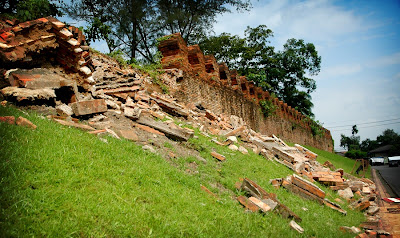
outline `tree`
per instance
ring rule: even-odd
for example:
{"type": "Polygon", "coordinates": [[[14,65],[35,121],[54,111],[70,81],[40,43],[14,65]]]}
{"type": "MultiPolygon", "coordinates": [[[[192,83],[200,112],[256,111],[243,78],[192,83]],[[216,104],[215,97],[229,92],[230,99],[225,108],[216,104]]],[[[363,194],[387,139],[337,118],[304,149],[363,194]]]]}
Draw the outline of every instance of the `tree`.
{"type": "Polygon", "coordinates": [[[391,129],[387,129],[383,131],[381,135],[377,136],[376,140],[365,139],[360,145],[361,150],[365,152],[369,152],[370,151],[386,145],[391,145],[393,146],[389,152],[389,155],[392,156],[396,155],[400,155],[400,135],[393,130],[391,129]]]}
{"type": "Polygon", "coordinates": [[[348,151],[355,150],[359,150],[360,148],[360,136],[356,136],[356,135],[358,132],[357,126],[355,124],[352,128],[352,136],[348,137],[343,134],[341,134],[340,146],[348,150],[348,151]]]}
{"type": "Polygon", "coordinates": [[[154,62],[154,57],[157,50],[155,46],[159,37],[180,31],[184,38],[189,41],[201,35],[202,36],[208,33],[212,29],[211,24],[217,15],[229,11],[228,6],[238,7],[236,9],[247,9],[249,5],[249,0],[211,0],[207,1],[189,0],[180,1],[174,0],[110,0],[106,1],[98,0],[72,0],[72,2],[64,7],[68,14],[75,19],[83,20],[89,23],[87,30],[89,32],[90,40],[106,40],[110,51],[120,49],[128,56],[132,59],[142,59],[149,62],[154,62]]]}
{"type": "MultiPolygon", "coordinates": [[[[26,21],[49,16],[62,16],[62,12],[60,10],[60,6],[52,0],[5,0],[0,6],[0,15],[9,18],[16,18],[22,21],[26,21]]],[[[58,3],[61,4],[60,0],[58,3]]]]}
{"type": "Polygon", "coordinates": [[[314,79],[308,77],[308,75],[313,76],[318,74],[320,70],[321,58],[312,43],[305,43],[304,40],[290,39],[285,43],[282,51],[275,52],[274,47],[270,46],[269,38],[273,36],[273,32],[264,25],[261,25],[255,28],[248,27],[245,32],[245,39],[238,36],[233,36],[228,33],[223,33],[218,36],[214,36],[207,38],[200,43],[201,47],[206,54],[214,54],[218,61],[226,62],[229,67],[237,69],[240,74],[246,75],[248,79],[254,81],[257,85],[274,94],[289,105],[306,115],[313,116],[311,109],[313,106],[310,93],[316,89],[316,84],[314,79]]]}

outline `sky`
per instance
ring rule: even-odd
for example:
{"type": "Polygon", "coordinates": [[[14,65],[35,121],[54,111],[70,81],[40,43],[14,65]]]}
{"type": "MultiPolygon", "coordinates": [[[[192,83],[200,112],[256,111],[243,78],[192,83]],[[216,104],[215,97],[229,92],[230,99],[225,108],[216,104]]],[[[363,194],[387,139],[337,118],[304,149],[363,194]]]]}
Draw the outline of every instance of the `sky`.
{"type": "MultiPolygon", "coordinates": [[[[335,143],[334,148],[339,151],[344,151],[340,146],[340,135],[344,134],[350,137],[352,125],[357,125],[361,141],[368,138],[374,140],[386,129],[391,129],[400,134],[400,0],[329,0],[251,0],[253,7],[250,11],[241,13],[235,12],[225,14],[218,17],[214,27],[215,34],[226,32],[242,37],[247,26],[254,27],[264,24],[274,32],[274,36],[271,40],[271,44],[278,50],[282,49],[283,44],[290,38],[303,39],[307,42],[313,43],[322,59],[321,71],[315,78],[318,88],[312,93],[313,111],[316,120],[320,121],[324,127],[330,130],[335,143]]],[[[98,42],[91,45],[98,50],[105,51],[106,47],[104,42],[98,42]]],[[[59,20],[71,21],[63,18],[59,20]]]]}
{"type": "Polygon", "coordinates": [[[214,26],[214,30],[217,35],[224,32],[242,36],[247,26],[254,27],[264,24],[274,32],[274,36],[271,40],[271,44],[278,50],[282,49],[283,44],[290,38],[303,39],[307,42],[313,43],[322,59],[321,71],[315,78],[318,88],[312,93],[313,111],[316,120],[322,122],[324,127],[330,130],[335,143],[334,148],[339,151],[344,151],[340,146],[340,134],[351,135],[352,125],[357,125],[361,141],[367,138],[374,140],[386,129],[391,129],[400,134],[400,1],[383,0],[379,1],[361,0],[336,1],[332,0],[261,0],[252,2],[253,8],[248,12],[240,13],[234,12],[225,14],[217,18],[217,22],[214,26]]]}

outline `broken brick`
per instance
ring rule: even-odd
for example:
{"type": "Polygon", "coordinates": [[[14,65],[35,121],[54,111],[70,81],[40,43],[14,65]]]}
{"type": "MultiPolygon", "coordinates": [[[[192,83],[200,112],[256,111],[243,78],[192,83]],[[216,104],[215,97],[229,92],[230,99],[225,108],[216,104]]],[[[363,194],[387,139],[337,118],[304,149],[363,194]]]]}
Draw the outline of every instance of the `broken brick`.
{"type": "Polygon", "coordinates": [[[13,116],[0,116],[0,122],[4,122],[11,125],[15,124],[15,117],[13,116]]]}
{"type": "Polygon", "coordinates": [[[97,99],[93,100],[85,101],[80,101],[72,103],[70,105],[73,110],[74,114],[77,116],[87,115],[92,114],[99,113],[107,111],[107,105],[104,99],[97,99]]]}
{"type": "Polygon", "coordinates": [[[265,213],[271,210],[271,207],[270,207],[266,204],[260,200],[255,197],[250,197],[249,200],[255,204],[257,206],[265,213]]]}
{"type": "Polygon", "coordinates": [[[256,212],[260,210],[260,208],[247,198],[243,196],[239,196],[238,198],[237,196],[237,199],[239,202],[240,203],[247,209],[253,212],[256,212]]]}
{"type": "Polygon", "coordinates": [[[212,153],[211,151],[211,154],[212,156],[220,161],[224,161],[226,159],[225,156],[222,155],[218,153],[213,151],[212,153]]]}
{"type": "Polygon", "coordinates": [[[27,119],[23,117],[19,116],[21,117],[18,117],[16,121],[16,125],[23,126],[28,128],[35,129],[37,128],[37,126],[27,119]]]}
{"type": "Polygon", "coordinates": [[[128,140],[134,141],[138,141],[139,139],[139,138],[135,131],[133,130],[121,130],[119,131],[120,136],[128,140]]]}
{"type": "Polygon", "coordinates": [[[148,126],[137,124],[135,124],[135,128],[136,127],[140,129],[148,132],[153,134],[157,134],[163,136],[165,136],[165,134],[148,126]]]}

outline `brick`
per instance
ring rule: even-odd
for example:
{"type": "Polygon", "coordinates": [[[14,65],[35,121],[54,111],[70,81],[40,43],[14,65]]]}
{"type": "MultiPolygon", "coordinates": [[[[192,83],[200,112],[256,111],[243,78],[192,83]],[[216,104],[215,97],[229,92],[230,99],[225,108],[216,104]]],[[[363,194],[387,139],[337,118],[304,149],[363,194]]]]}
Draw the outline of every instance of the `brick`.
{"type": "Polygon", "coordinates": [[[154,134],[159,134],[157,135],[165,136],[165,134],[148,126],[137,124],[134,126],[140,129],[148,132],[154,134]]]}
{"type": "Polygon", "coordinates": [[[139,139],[139,138],[135,131],[133,130],[121,130],[119,131],[120,136],[128,140],[134,141],[138,141],[139,139]]]}
{"type": "Polygon", "coordinates": [[[107,132],[107,130],[106,129],[102,129],[100,130],[90,131],[87,133],[92,134],[98,134],[107,132]]]}
{"type": "Polygon", "coordinates": [[[49,20],[45,18],[40,18],[36,20],[39,21],[43,23],[45,23],[49,22],[49,20]]]}
{"type": "Polygon", "coordinates": [[[247,198],[243,196],[239,196],[238,198],[237,196],[237,199],[239,202],[241,204],[247,209],[253,212],[256,212],[260,210],[261,209],[247,198]]]}
{"type": "Polygon", "coordinates": [[[139,118],[141,114],[141,109],[138,107],[133,108],[129,107],[125,107],[124,112],[125,117],[129,118],[130,119],[135,120],[139,119],[139,118]]]}
{"type": "Polygon", "coordinates": [[[62,125],[67,126],[75,127],[75,128],[91,131],[95,131],[95,129],[90,126],[84,124],[78,123],[71,121],[67,121],[54,118],[53,120],[57,122],[62,125]]]}
{"type": "Polygon", "coordinates": [[[15,117],[13,116],[0,116],[0,122],[4,122],[11,125],[15,124],[15,117]]]}
{"type": "Polygon", "coordinates": [[[51,21],[52,26],[56,29],[59,30],[60,30],[65,27],[65,24],[57,20],[55,21],[51,21]]]}
{"type": "Polygon", "coordinates": [[[75,47],[79,47],[80,45],[80,44],[76,39],[72,38],[68,40],[67,43],[71,45],[71,46],[75,48],[75,47]]]}
{"type": "MultiPolygon", "coordinates": [[[[102,89],[101,92],[105,94],[110,95],[110,94],[114,95],[122,93],[133,92],[138,91],[140,88],[140,86],[134,86],[130,87],[121,87],[113,89],[102,89]]],[[[126,99],[128,95],[123,96],[126,97],[123,99],[126,99]]]]}
{"type": "Polygon", "coordinates": [[[325,196],[326,195],[324,191],[319,188],[315,185],[295,175],[293,176],[292,177],[292,183],[301,188],[308,191],[313,194],[323,199],[325,196]]]}
{"type": "Polygon", "coordinates": [[[36,129],[37,127],[37,126],[27,119],[23,117],[19,116],[21,117],[18,117],[16,121],[16,125],[22,126],[25,127],[32,129],[36,129]]]}
{"type": "Polygon", "coordinates": [[[173,128],[169,126],[162,122],[156,121],[151,118],[142,116],[136,121],[137,123],[151,127],[165,134],[168,138],[179,141],[186,141],[194,135],[193,133],[183,129],[179,128],[173,128]]]}
{"type": "Polygon", "coordinates": [[[206,187],[203,185],[201,185],[201,189],[212,196],[217,198],[217,195],[212,192],[206,187]]]}
{"type": "Polygon", "coordinates": [[[206,110],[206,116],[205,114],[206,118],[207,118],[213,121],[219,120],[218,119],[218,118],[215,114],[208,110],[206,110]]]}
{"type": "Polygon", "coordinates": [[[68,29],[64,28],[59,31],[59,35],[64,39],[69,40],[73,35],[68,29]]]}
{"type": "Polygon", "coordinates": [[[218,153],[213,151],[212,153],[211,151],[211,156],[212,156],[220,161],[224,161],[226,159],[225,156],[222,155],[218,153]]]}
{"type": "Polygon", "coordinates": [[[271,207],[266,204],[257,198],[255,197],[251,197],[248,199],[252,202],[257,206],[265,213],[271,210],[271,207]]]}
{"type": "Polygon", "coordinates": [[[78,70],[87,76],[90,76],[92,73],[90,69],[86,66],[82,67],[78,70]]]}
{"type": "Polygon", "coordinates": [[[107,105],[104,99],[94,99],[96,100],[81,101],[73,103],[70,105],[73,110],[75,115],[79,116],[92,114],[97,113],[99,113],[107,111],[107,105]]]}
{"type": "Polygon", "coordinates": [[[11,32],[3,32],[0,36],[1,38],[7,42],[9,42],[15,35],[11,32]]]}

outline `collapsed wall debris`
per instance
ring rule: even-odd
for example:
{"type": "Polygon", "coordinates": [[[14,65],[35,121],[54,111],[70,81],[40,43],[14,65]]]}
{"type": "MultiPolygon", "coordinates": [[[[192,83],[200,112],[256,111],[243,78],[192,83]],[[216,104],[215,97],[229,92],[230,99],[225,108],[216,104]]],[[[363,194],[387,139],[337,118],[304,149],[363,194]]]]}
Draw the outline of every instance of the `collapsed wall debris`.
{"type": "MultiPolygon", "coordinates": [[[[215,143],[246,154],[250,150],[265,157],[267,161],[273,161],[283,164],[296,173],[286,178],[275,179],[271,181],[274,188],[283,187],[305,199],[313,200],[346,215],[344,208],[328,200],[324,191],[317,184],[325,185],[351,204],[349,208],[364,211],[375,219],[379,208],[375,202],[375,184],[367,179],[359,179],[345,174],[342,169],[336,169],[332,164],[327,162],[322,165],[316,161],[318,155],[297,144],[292,147],[273,134],[274,129],[267,133],[257,131],[245,118],[229,113],[224,113],[205,101],[178,100],[180,88],[171,95],[161,94],[162,90],[155,88],[150,76],[133,68],[121,69],[116,61],[104,55],[89,52],[82,34],[77,28],[69,27],[53,18],[42,19],[25,23],[5,22],[0,35],[1,76],[0,80],[5,86],[0,91],[4,98],[15,103],[32,104],[44,104],[51,108],[49,118],[63,125],[78,128],[99,136],[107,134],[116,138],[124,138],[144,145],[143,148],[155,151],[148,141],[163,140],[186,141],[194,137],[194,131],[175,122],[172,117],[178,117],[194,128],[198,128],[201,133],[215,143]],[[216,136],[226,136],[226,140],[220,143],[216,136]]],[[[229,70],[225,64],[218,64],[213,56],[204,56],[198,46],[188,47],[179,34],[173,34],[160,43],[160,49],[163,53],[162,65],[168,69],[160,76],[167,81],[173,79],[172,86],[179,84],[185,74],[195,72],[196,76],[190,75],[196,80],[204,81],[220,90],[229,90],[235,92],[245,105],[257,105],[256,101],[270,98],[268,92],[264,92],[233,70],[229,70]]],[[[237,196],[237,201],[250,211],[266,213],[273,210],[285,218],[294,219],[290,223],[291,227],[299,232],[305,232],[296,222],[301,222],[301,218],[278,200],[275,194],[269,193],[249,178],[244,178],[236,189],[246,192],[247,196],[237,196]]],[[[303,121],[300,114],[275,98],[273,102],[278,108],[277,114],[280,118],[290,122],[298,122],[304,130],[308,130],[308,124],[303,121]]],[[[6,116],[0,118],[0,123],[19,124],[32,128],[37,128],[24,120],[6,116]]],[[[225,163],[231,157],[214,151],[210,154],[220,163],[225,163]]],[[[330,140],[330,132],[325,130],[325,137],[318,140],[330,140]]],[[[202,185],[203,190],[217,198],[219,197],[202,185]]],[[[203,96],[215,99],[217,94],[203,96]]],[[[165,153],[170,158],[174,158],[175,154],[165,153]]],[[[204,159],[198,158],[200,162],[207,163],[204,159]]]]}

